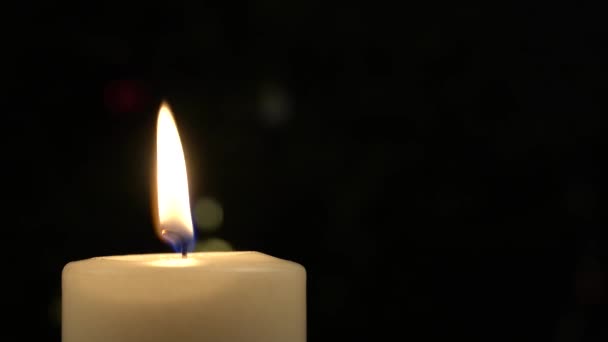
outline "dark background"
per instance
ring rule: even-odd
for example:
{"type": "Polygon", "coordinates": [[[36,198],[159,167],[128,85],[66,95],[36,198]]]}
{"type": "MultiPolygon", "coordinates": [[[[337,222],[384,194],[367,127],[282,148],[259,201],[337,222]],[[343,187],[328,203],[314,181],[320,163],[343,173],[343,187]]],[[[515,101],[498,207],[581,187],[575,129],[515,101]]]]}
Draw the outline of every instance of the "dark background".
{"type": "Polygon", "coordinates": [[[168,252],[153,232],[150,209],[150,172],[157,110],[162,97],[172,104],[186,151],[192,201],[205,195],[217,199],[224,211],[224,222],[217,231],[199,234],[199,240],[222,238],[238,250],[255,250],[302,263],[308,270],[308,341],[385,339],[411,341],[466,339],[473,341],[606,341],[605,209],[606,205],[606,36],[605,11],[588,6],[515,4],[472,7],[457,3],[408,4],[401,8],[368,4],[265,0],[243,4],[210,2],[131,5],[123,1],[61,5],[54,2],[26,2],[5,7],[2,23],[3,163],[4,315],[3,339],[38,337],[46,341],[60,341],[59,305],[62,267],[69,261],[102,255],[168,252]]]}

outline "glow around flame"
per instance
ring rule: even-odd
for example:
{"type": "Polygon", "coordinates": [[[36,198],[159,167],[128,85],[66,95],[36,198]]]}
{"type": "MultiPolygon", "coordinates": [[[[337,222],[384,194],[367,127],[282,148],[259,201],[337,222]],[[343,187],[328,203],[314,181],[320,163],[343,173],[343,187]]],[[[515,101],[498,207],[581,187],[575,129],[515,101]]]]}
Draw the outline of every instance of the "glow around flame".
{"type": "Polygon", "coordinates": [[[157,203],[158,215],[157,232],[162,239],[172,245],[175,250],[180,252],[192,250],[194,245],[194,233],[190,209],[186,164],[180,139],[176,124],[169,105],[163,101],[159,111],[157,124],[156,169],[157,203]]]}

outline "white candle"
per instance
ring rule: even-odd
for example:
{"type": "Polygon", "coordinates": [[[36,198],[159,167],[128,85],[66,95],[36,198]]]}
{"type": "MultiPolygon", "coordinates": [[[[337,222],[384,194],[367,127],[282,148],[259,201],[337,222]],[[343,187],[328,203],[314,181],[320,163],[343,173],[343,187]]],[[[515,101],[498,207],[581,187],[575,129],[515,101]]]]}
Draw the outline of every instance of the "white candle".
{"type": "Polygon", "coordinates": [[[222,342],[227,341],[302,342],[306,341],[305,272],[300,265],[255,252],[218,252],[214,253],[192,253],[185,260],[178,254],[131,255],[96,258],[70,263],[65,267],[63,275],[63,342],[116,342],[131,341],[222,342]]]}
{"type": "Polygon", "coordinates": [[[306,342],[306,271],[300,264],[255,252],[187,253],[192,248],[193,234],[188,197],[186,170],[179,136],[168,106],[163,104],[159,113],[157,140],[157,174],[158,202],[157,230],[160,237],[184,253],[111,256],[72,262],[64,267],[62,281],[62,342],[132,342],[136,341],[219,342],[229,341],[306,342]]]}

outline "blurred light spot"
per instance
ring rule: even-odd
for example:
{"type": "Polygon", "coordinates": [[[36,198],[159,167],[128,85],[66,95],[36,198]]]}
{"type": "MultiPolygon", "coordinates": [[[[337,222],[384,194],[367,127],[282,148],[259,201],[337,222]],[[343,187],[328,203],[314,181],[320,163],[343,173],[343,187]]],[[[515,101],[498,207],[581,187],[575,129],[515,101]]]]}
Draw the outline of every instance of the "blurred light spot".
{"type": "Polygon", "coordinates": [[[223,210],[221,205],[218,201],[213,198],[209,197],[202,197],[196,201],[194,208],[194,215],[193,215],[196,226],[199,230],[206,232],[214,231],[218,229],[221,225],[223,221],[223,210]]]}
{"type": "Polygon", "coordinates": [[[233,248],[229,242],[220,238],[210,238],[197,243],[195,247],[195,252],[202,252],[223,251],[232,251],[233,248]]]}
{"type": "Polygon", "coordinates": [[[142,111],[146,104],[148,96],[147,96],[144,85],[140,82],[132,80],[117,80],[107,84],[104,90],[104,100],[105,104],[112,112],[119,113],[129,113],[142,111]]]}
{"type": "Polygon", "coordinates": [[[577,299],[579,304],[585,305],[586,304],[603,304],[605,301],[607,296],[605,288],[606,286],[606,277],[601,271],[578,271],[576,277],[577,299]]]}
{"type": "Polygon", "coordinates": [[[577,268],[576,277],[577,299],[579,303],[583,305],[590,304],[603,304],[608,296],[606,290],[606,284],[607,282],[605,273],[602,270],[600,262],[596,257],[589,255],[585,255],[582,259],[577,268]]]}
{"type": "Polygon", "coordinates": [[[290,101],[287,92],[282,88],[275,85],[268,85],[261,88],[259,96],[259,111],[261,120],[265,123],[271,126],[277,126],[287,121],[290,116],[290,101]]]}
{"type": "Polygon", "coordinates": [[[61,322],[61,297],[59,296],[52,299],[49,305],[49,318],[52,323],[55,324],[59,325],[61,322]]]}

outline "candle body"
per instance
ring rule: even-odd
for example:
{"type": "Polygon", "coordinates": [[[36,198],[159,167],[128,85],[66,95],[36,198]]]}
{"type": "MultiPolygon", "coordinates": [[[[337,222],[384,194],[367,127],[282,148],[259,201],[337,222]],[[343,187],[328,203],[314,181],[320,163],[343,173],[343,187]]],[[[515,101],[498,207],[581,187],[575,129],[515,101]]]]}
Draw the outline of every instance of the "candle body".
{"type": "Polygon", "coordinates": [[[70,263],[64,268],[62,278],[62,342],[130,342],[137,341],[222,342],[227,341],[306,342],[306,272],[301,265],[255,252],[218,252],[214,253],[194,253],[182,260],[181,255],[169,254],[137,255],[95,258],[70,263]]]}

